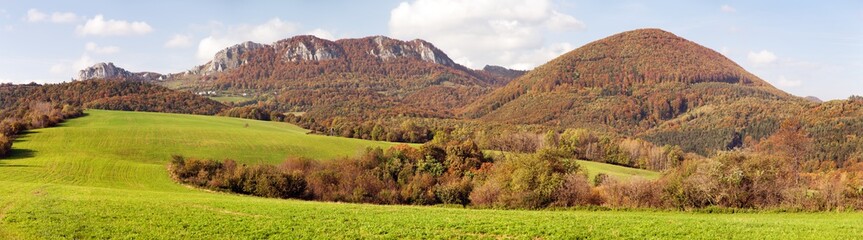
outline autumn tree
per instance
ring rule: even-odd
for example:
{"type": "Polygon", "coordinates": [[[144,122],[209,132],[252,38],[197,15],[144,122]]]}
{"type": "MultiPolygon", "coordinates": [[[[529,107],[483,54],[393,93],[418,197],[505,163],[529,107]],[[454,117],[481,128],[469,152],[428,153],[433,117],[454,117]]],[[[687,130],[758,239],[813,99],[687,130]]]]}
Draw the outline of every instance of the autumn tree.
{"type": "Polygon", "coordinates": [[[802,163],[807,160],[805,158],[813,147],[812,141],[802,123],[799,119],[791,118],[781,123],[779,130],[756,146],[756,151],[790,160],[793,164],[793,171],[800,172],[802,163]]]}

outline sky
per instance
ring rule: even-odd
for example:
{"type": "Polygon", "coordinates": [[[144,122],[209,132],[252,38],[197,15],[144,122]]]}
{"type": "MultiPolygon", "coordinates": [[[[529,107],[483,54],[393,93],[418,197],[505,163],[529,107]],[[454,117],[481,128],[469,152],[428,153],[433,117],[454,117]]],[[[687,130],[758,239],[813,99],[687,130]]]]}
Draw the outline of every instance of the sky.
{"type": "Polygon", "coordinates": [[[99,62],[109,62],[134,72],[144,71],[177,73],[207,62],[220,49],[245,41],[268,43],[293,36],[310,34],[330,40],[382,35],[404,40],[423,39],[435,44],[457,62],[472,68],[495,65],[518,69],[530,69],[585,44],[620,32],[642,28],[660,28],[719,52],[780,89],[799,96],[814,96],[826,100],[847,98],[851,95],[863,95],[863,1],[591,1],[569,0],[386,0],[361,1],[338,0],[326,1],[158,1],[18,1],[0,0],[0,82],[25,83],[54,83],[72,80],[78,70],[99,62]]]}

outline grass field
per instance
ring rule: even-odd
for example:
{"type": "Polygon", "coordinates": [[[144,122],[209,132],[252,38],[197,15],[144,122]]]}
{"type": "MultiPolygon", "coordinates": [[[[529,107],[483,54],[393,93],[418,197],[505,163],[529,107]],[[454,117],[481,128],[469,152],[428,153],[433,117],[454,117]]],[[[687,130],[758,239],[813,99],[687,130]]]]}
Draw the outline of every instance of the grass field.
{"type": "Polygon", "coordinates": [[[585,170],[588,174],[589,180],[593,181],[596,175],[602,173],[619,180],[628,180],[636,178],[651,179],[656,179],[660,177],[660,173],[653,171],[641,169],[625,167],[621,166],[604,163],[581,160],[577,160],[579,166],[585,170]]]}
{"type": "Polygon", "coordinates": [[[211,99],[219,102],[226,103],[231,103],[229,102],[237,103],[251,100],[252,98],[245,97],[239,96],[221,96],[217,97],[208,97],[211,99]]]}
{"type": "MultiPolygon", "coordinates": [[[[580,168],[587,173],[589,180],[592,182],[597,174],[605,174],[615,179],[625,181],[636,179],[646,179],[650,180],[657,179],[662,175],[658,172],[641,169],[633,168],[598,162],[583,160],[575,160],[579,165],[580,168]]],[[[515,154],[501,151],[486,150],[485,154],[491,155],[510,154],[515,154]]]]}
{"type": "Polygon", "coordinates": [[[14,156],[0,161],[0,239],[80,238],[133,238],[214,239],[263,238],[291,239],[302,238],[682,238],[758,239],[817,238],[839,239],[863,238],[863,213],[778,213],[718,214],[636,211],[550,211],[484,210],[437,207],[391,206],[313,202],[259,198],[198,190],[175,184],[168,177],[165,166],[170,154],[219,159],[229,158],[248,163],[276,163],[288,156],[302,156],[324,160],[357,153],[367,146],[390,146],[388,143],[310,135],[300,128],[286,124],[227,118],[168,114],[101,111],[89,110],[88,116],[71,120],[59,127],[37,130],[22,137],[14,144],[14,156]]]}

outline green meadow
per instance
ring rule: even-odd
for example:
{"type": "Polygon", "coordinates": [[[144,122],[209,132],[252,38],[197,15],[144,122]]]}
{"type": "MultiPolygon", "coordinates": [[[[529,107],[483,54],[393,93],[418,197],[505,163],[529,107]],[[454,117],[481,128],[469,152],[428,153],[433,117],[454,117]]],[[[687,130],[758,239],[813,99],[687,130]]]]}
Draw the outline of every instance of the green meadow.
{"type": "MultiPolygon", "coordinates": [[[[60,126],[32,131],[16,139],[12,156],[0,160],[0,239],[87,239],[98,238],[147,239],[158,238],[181,239],[413,238],[504,238],[527,239],[538,238],[563,239],[586,238],[647,238],[786,239],[790,238],[827,239],[863,238],[863,213],[759,213],[717,214],[684,212],[557,210],[538,211],[471,209],[448,207],[390,206],[317,202],[260,198],[194,189],[174,183],[168,176],[166,165],[173,153],[196,158],[233,159],[243,163],[278,163],[291,156],[337,161],[339,157],[354,156],[368,147],[390,147],[391,143],[312,135],[305,130],[290,124],[208,116],[88,110],[87,116],[70,120],[60,126]]],[[[588,172],[623,173],[622,179],[636,175],[649,178],[659,176],[652,172],[624,173],[629,170],[582,162],[588,172]]]]}
{"type": "Polygon", "coordinates": [[[211,99],[219,102],[226,103],[237,103],[252,100],[252,98],[245,97],[241,96],[220,96],[216,97],[208,97],[211,99]]]}
{"type": "Polygon", "coordinates": [[[651,180],[659,178],[661,174],[657,172],[648,170],[633,168],[597,162],[581,160],[576,160],[580,167],[588,173],[589,180],[593,181],[596,175],[601,174],[599,173],[605,174],[612,178],[620,180],[630,180],[639,178],[651,180]]]}

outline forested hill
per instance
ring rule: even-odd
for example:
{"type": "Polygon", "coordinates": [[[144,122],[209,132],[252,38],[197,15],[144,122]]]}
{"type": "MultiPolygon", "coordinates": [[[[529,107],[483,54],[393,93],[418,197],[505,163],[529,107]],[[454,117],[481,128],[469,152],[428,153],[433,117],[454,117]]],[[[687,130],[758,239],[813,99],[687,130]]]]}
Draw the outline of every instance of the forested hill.
{"type": "Polygon", "coordinates": [[[456,63],[431,43],[421,40],[404,41],[379,36],[331,41],[311,36],[297,36],[268,44],[246,42],[226,49],[216,54],[213,60],[182,75],[175,75],[168,85],[196,91],[213,91],[221,93],[246,93],[260,97],[258,105],[269,110],[283,112],[303,112],[319,119],[326,119],[338,116],[356,119],[401,115],[425,117],[453,117],[452,111],[474,101],[477,97],[505,84],[519,74],[502,74],[494,71],[472,70],[456,63]]]}
{"type": "Polygon", "coordinates": [[[123,79],[100,79],[96,80],[74,81],[69,83],[49,84],[41,85],[37,84],[15,85],[8,84],[0,85],[0,116],[7,118],[15,118],[17,114],[11,111],[26,109],[36,103],[44,103],[60,106],[66,105],[80,107],[115,110],[201,114],[212,115],[221,111],[226,106],[212,100],[187,92],[173,90],[160,86],[139,81],[131,81],[123,79]]]}
{"type": "Polygon", "coordinates": [[[563,55],[531,71],[464,108],[462,112],[464,116],[494,122],[517,124],[540,124],[564,127],[584,127],[604,129],[625,136],[641,136],[660,144],[684,145],[688,151],[703,151],[739,147],[746,136],[759,139],[775,131],[782,119],[800,113],[812,103],[777,89],[717,52],[665,31],[657,29],[640,29],[617,34],[588,44],[563,55]],[[703,121],[698,117],[708,116],[711,120],[703,121]]]}

